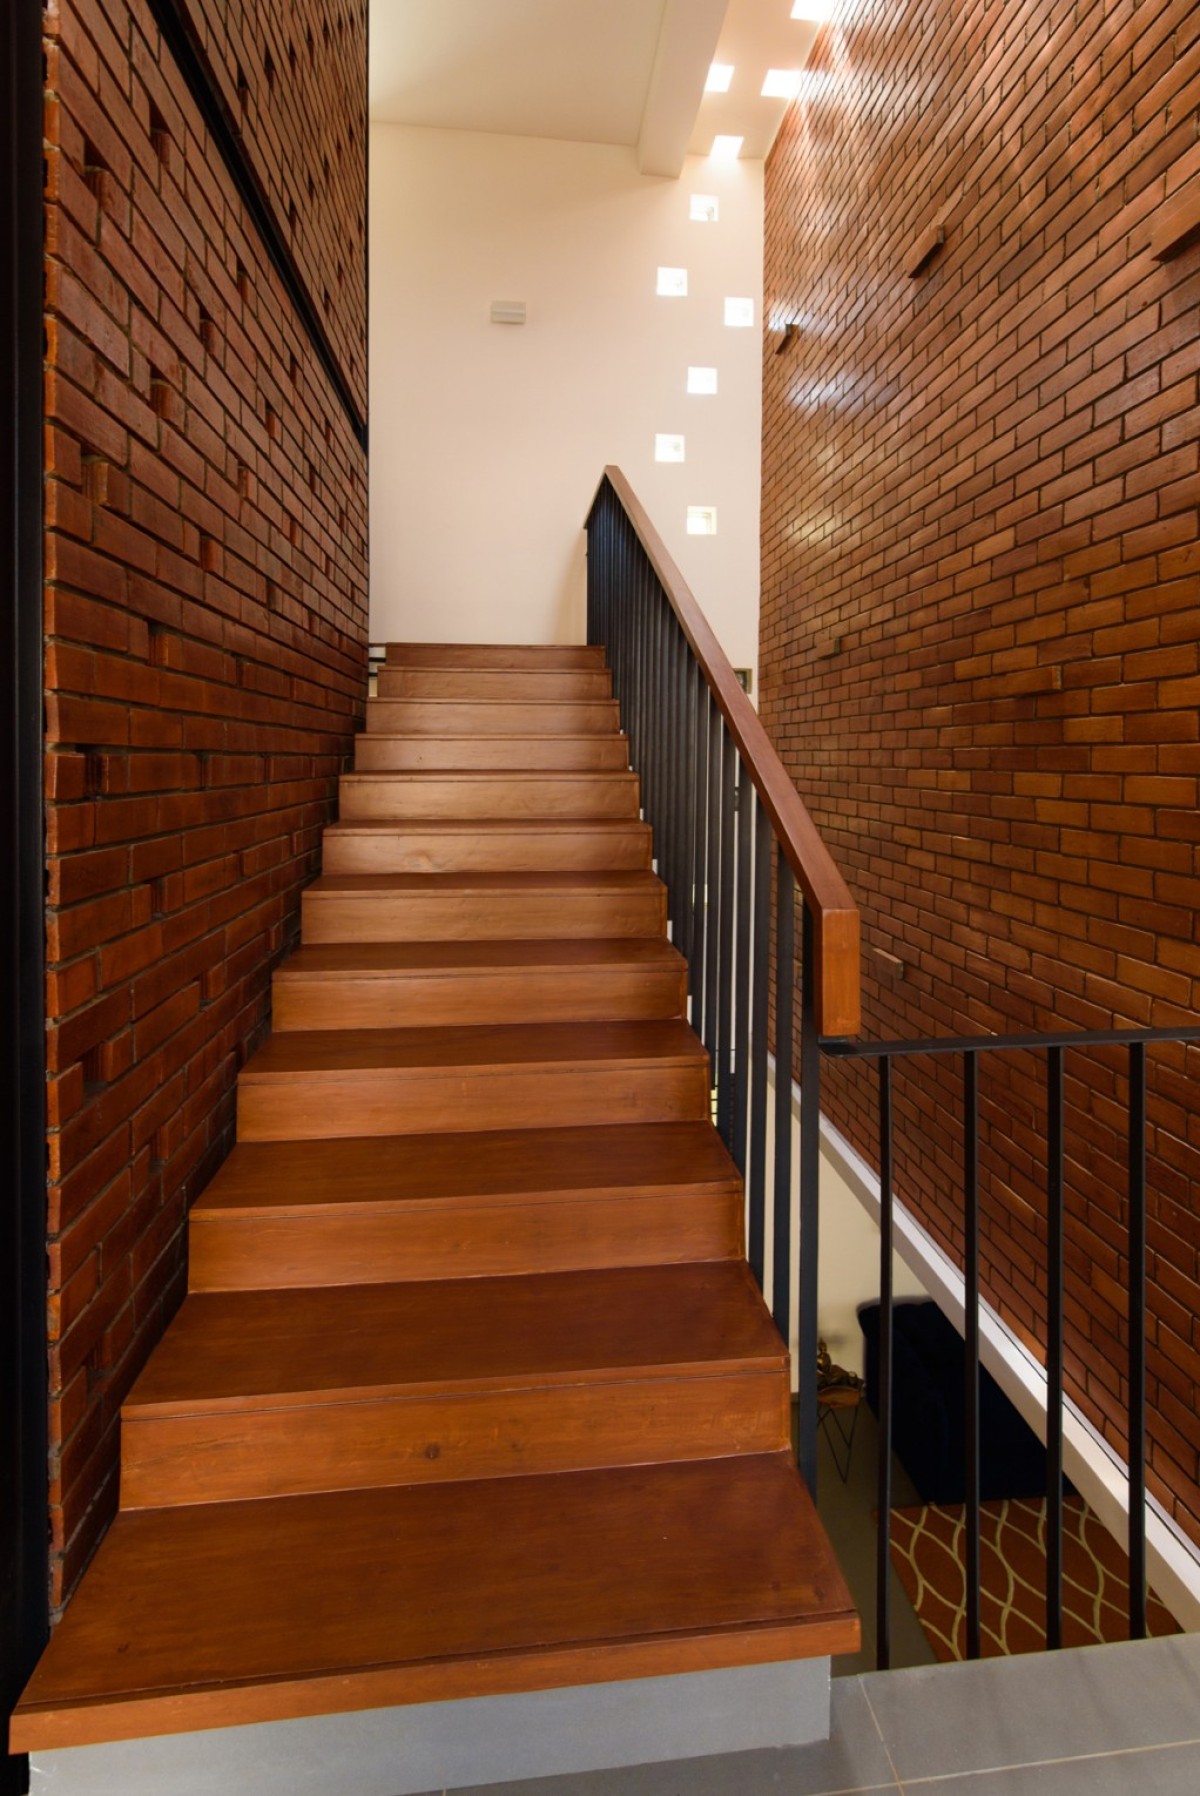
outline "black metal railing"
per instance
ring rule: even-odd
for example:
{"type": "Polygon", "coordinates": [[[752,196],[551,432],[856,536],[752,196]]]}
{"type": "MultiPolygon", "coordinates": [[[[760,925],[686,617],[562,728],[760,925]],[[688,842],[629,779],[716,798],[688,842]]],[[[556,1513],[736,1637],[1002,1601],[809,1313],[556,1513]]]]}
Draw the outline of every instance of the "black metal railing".
{"type": "Polygon", "coordinates": [[[1045,1210],[1046,1376],[1047,1646],[1059,1647],[1063,1638],[1064,1422],[1070,1412],[1065,1353],[1064,1057],[1068,1050],[1128,1050],[1128,1269],[1127,1460],[1131,1638],[1146,1632],[1146,1319],[1146,1053],[1155,1043],[1200,1044],[1200,1029],[1073,1031],[883,1042],[858,1042],[859,918],[852,899],[692,595],[621,473],[609,468],[588,518],[588,641],[605,647],[668,898],[672,938],[689,963],[690,1016],[711,1057],[715,1122],[747,1185],[747,1257],[783,1336],[798,1343],[798,1464],[815,1496],[817,1487],[818,1400],[816,1381],[822,1056],[877,1064],[880,1204],[876,1613],[877,1664],[891,1664],[891,1536],[894,1390],[895,1104],[893,1072],[897,1065],[956,1055],[962,1063],[961,1235],[964,1289],[965,1565],[967,1657],[981,1652],[981,1344],[984,1313],[980,1151],[980,1065],[983,1058],[1032,1051],[1045,1054],[1046,1206],[1045,1210]],[[798,1083],[799,1143],[793,1141],[794,1084],[798,1083]]]}
{"type": "Polygon", "coordinates": [[[878,1417],[876,1613],[877,1665],[884,1670],[891,1662],[891,1556],[894,1303],[893,1282],[896,1211],[894,1184],[894,1068],[936,1056],[957,1056],[962,1068],[962,1196],[964,1353],[964,1527],[965,1653],[970,1659],[981,1656],[981,1319],[984,1307],[981,1273],[979,1088],[981,1061],[1031,1051],[1045,1055],[1045,1278],[1046,1646],[1052,1650],[1063,1645],[1064,1433],[1070,1405],[1065,1376],[1065,1155],[1064,1060],[1066,1053],[1121,1047],[1127,1052],[1127,1128],[1126,1252],[1128,1284],[1125,1444],[1130,1639],[1145,1638],[1147,1628],[1147,1179],[1146,1175],[1147,1053],[1154,1044],[1200,1044],[1200,1027],[1048,1032],[883,1042],[827,1043],[828,1053],[843,1060],[873,1061],[877,1066],[880,1188],[880,1302],[878,1348],[878,1417]]]}
{"type": "MultiPolygon", "coordinates": [[[[605,648],[668,895],[671,936],[688,961],[691,1020],[711,1056],[715,1123],[747,1184],[748,1257],[786,1341],[796,1301],[799,1366],[815,1366],[817,1353],[817,1165],[820,1089],[819,1039],[853,1036],[859,1025],[858,913],[852,899],[707,622],[621,473],[608,469],[588,518],[588,640],[605,648]],[[793,1177],[792,1092],[797,1046],[801,1081],[799,1190],[793,1177]],[[797,899],[800,907],[799,1040],[794,1025],[797,983],[795,928],[797,899]],[[769,1092],[772,1039],[775,1093],[769,1092]]],[[[811,1488],[816,1490],[817,1418],[815,1382],[803,1375],[798,1388],[799,1464],[811,1488]]]]}

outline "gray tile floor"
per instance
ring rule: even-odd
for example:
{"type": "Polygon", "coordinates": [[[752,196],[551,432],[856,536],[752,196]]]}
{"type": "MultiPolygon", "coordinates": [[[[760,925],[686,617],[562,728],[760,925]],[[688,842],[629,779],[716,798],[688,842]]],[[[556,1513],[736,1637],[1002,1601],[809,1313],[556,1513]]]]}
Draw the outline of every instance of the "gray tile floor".
{"type": "Polygon", "coordinates": [[[930,1796],[1196,1796],[1200,1789],[1200,1635],[998,1660],[842,1677],[833,1684],[833,1732],[827,1744],[489,1787],[488,1796],[768,1796],[861,1796],[928,1792],[930,1796]]]}

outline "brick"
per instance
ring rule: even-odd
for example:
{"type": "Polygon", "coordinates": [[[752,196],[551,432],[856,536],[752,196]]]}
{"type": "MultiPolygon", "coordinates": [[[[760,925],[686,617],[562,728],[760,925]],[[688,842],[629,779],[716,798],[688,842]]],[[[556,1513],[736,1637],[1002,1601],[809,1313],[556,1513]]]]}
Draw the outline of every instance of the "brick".
{"type": "MultiPolygon", "coordinates": [[[[890,1038],[1195,1016],[1200,666],[1196,252],[1157,265],[1147,246],[1162,201],[1196,176],[1194,31],[1186,0],[1094,4],[935,0],[885,33],[859,4],[842,21],[854,33],[854,92],[836,80],[790,109],[766,168],[766,313],[819,319],[778,359],[765,343],[760,659],[763,719],[862,908],[866,941],[905,960],[904,981],[864,980],[865,1034],[890,1038]],[[901,275],[926,190],[948,145],[966,210],[920,283],[901,275]],[[920,92],[917,109],[879,104],[879,93],[920,92]]],[[[1074,1232],[1068,1335],[1071,1393],[1119,1448],[1124,1174],[1118,1065],[1070,1056],[1068,1201],[1074,1232]]],[[[1046,1308],[1038,1266],[1044,1094],[1009,1061],[990,1071],[983,1174],[987,1293],[1024,1339],[1043,1339],[1046,1308]]],[[[897,1123],[897,1188],[938,1241],[961,1253],[961,1139],[944,1121],[958,1099],[954,1075],[905,1073],[897,1123]]],[[[1149,1379],[1155,1474],[1181,1527],[1200,1540],[1200,1489],[1191,1423],[1200,1399],[1200,1364],[1149,1379]]],[[[1195,1080],[1178,1079],[1158,1050],[1151,1057],[1152,1178],[1189,1201],[1200,1123],[1195,1080]]],[[[1151,1323],[1195,1340],[1195,1242],[1171,1228],[1156,1247],[1151,1323]]],[[[830,1064],[824,1085],[830,1117],[869,1160],[877,1150],[872,1082],[851,1065],[830,1064]]],[[[837,76],[840,39],[819,36],[812,67],[837,76]]]]}
{"type": "MultiPolygon", "coordinates": [[[[59,1338],[52,1359],[52,1588],[64,1599],[115,1502],[116,1406],[181,1296],[186,1204],[231,1145],[235,1066],[260,1036],[273,960],[298,933],[299,888],[314,870],[313,835],[328,818],[366,686],[366,469],[362,451],[174,65],[161,48],[146,0],[56,0],[47,25],[46,448],[45,570],[49,953],[51,1312],[59,1338]],[[290,608],[266,606],[267,569],[290,608]]],[[[365,199],[365,0],[330,9],[326,0],[185,0],[194,37],[223,92],[238,61],[248,76],[248,147],[257,177],[317,306],[329,287],[328,335],[348,385],[365,410],[365,199]],[[285,45],[312,22],[319,54],[290,70],[285,45]]]]}

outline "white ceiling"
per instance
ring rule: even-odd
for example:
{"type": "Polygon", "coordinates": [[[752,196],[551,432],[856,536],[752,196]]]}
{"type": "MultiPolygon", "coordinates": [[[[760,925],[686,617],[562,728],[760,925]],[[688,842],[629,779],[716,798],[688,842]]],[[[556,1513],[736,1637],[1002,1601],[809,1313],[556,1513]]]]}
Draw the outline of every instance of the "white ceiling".
{"type": "Polygon", "coordinates": [[[372,0],[370,96],[372,118],[414,125],[628,145],[638,140],[667,0],[372,0]]]}
{"type": "Polygon", "coordinates": [[[635,146],[645,172],[678,173],[685,150],[707,155],[715,132],[744,136],[743,156],[765,157],[786,111],[786,101],[761,99],[761,83],[768,67],[802,69],[818,27],[791,19],[792,0],[371,0],[370,116],[383,122],[635,146]],[[727,95],[703,94],[703,77],[713,59],[735,66],[734,84],[727,95]]]}

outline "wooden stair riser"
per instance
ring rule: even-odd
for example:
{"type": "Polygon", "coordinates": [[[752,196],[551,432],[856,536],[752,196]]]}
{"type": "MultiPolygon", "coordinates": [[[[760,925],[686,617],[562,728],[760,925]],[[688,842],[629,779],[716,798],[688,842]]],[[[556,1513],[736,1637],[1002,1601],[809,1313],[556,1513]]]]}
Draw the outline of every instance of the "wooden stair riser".
{"type": "Polygon", "coordinates": [[[608,700],[612,692],[611,674],[602,669],[539,671],[516,670],[421,668],[383,668],[377,678],[377,695],[385,699],[488,700],[512,703],[608,700]]]}
{"type": "Polygon", "coordinates": [[[355,739],[355,768],[363,772],[391,771],[498,770],[568,772],[597,771],[621,772],[629,768],[629,752],[626,738],[614,735],[522,735],[485,737],[393,735],[362,733],[355,739]]]}
{"type": "Polygon", "coordinates": [[[537,703],[500,701],[391,700],[380,697],[368,700],[366,712],[367,732],[385,735],[472,736],[482,739],[492,736],[597,735],[617,736],[620,729],[619,707],[613,700],[543,701],[537,703]]]}
{"type": "Polygon", "coordinates": [[[744,1206],[741,1188],[680,1185],[668,1191],[600,1193],[540,1200],[523,1197],[325,1209],[307,1208],[276,1216],[192,1216],[189,1242],[189,1288],[194,1291],[274,1289],[496,1276],[735,1259],[743,1253],[744,1206]]]}
{"type": "Polygon", "coordinates": [[[565,819],[638,819],[640,808],[639,782],[634,774],[588,775],[520,775],[358,774],[344,775],[340,781],[339,812],[342,821],[408,819],[436,820],[565,819]]]}
{"type": "Polygon", "coordinates": [[[711,1100],[707,1057],[695,1061],[487,1068],[363,1069],[335,1076],[298,1073],[264,1078],[244,1069],[238,1083],[237,1126],[239,1141],[323,1139],[417,1133],[434,1128],[450,1132],[579,1126],[602,1123],[700,1120],[708,1114],[711,1100]]]}
{"type": "Polygon", "coordinates": [[[651,868],[652,837],[648,825],[632,821],[605,830],[565,822],[560,828],[532,830],[518,822],[507,828],[422,829],[419,823],[399,824],[394,828],[356,829],[348,824],[326,828],[323,840],[323,871],[330,875],[504,871],[633,871],[651,868]]]}
{"type": "Polygon", "coordinates": [[[498,1390],[321,1401],[164,1417],[122,1416],[121,1508],[130,1509],[283,1496],[320,1491],[547,1473],[783,1450],[790,1439],[790,1391],[786,1369],[685,1374],[627,1372],[621,1377],[498,1390]]]}
{"type": "Polygon", "coordinates": [[[566,939],[649,938],[666,934],[666,891],[662,886],[612,895],[601,891],[513,893],[478,891],[420,891],[348,894],[307,891],[302,895],[302,932],[305,943],[566,939]]]}
{"type": "Polygon", "coordinates": [[[532,646],[479,644],[388,643],[385,647],[385,664],[387,668],[420,667],[546,670],[603,670],[605,657],[604,649],[597,645],[532,646]]]}
{"type": "Polygon", "coordinates": [[[347,973],[335,978],[290,975],[285,967],[274,976],[272,991],[273,1026],[277,1030],[383,1028],[519,1022],[653,1020],[684,1016],[686,976],[670,966],[647,968],[581,968],[561,965],[460,973],[400,973],[357,978],[347,973]]]}

